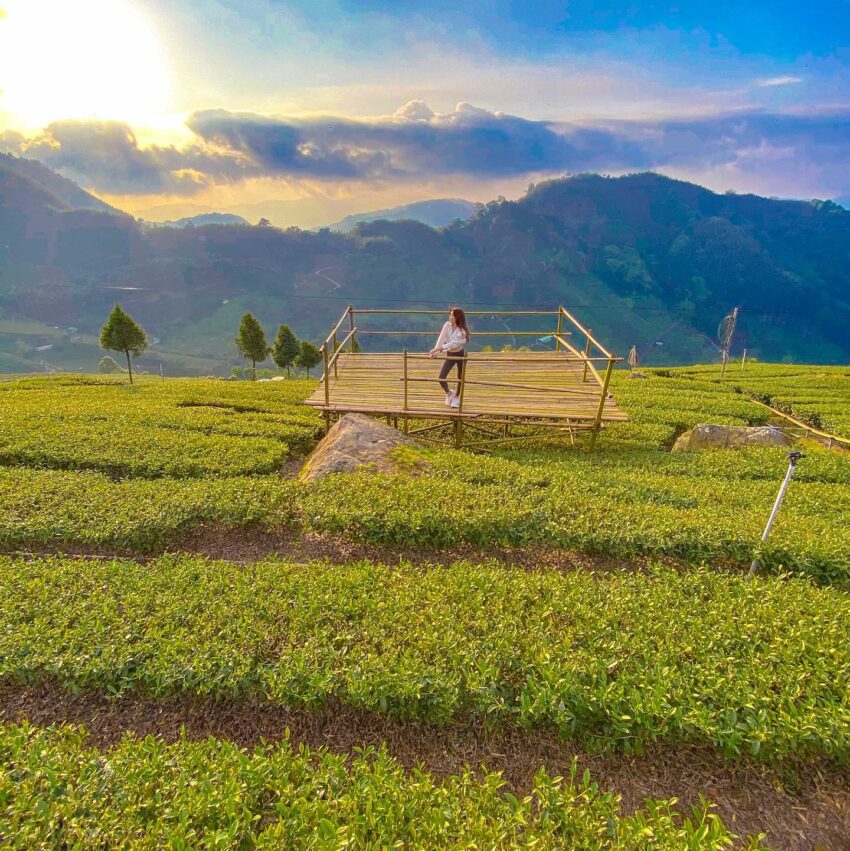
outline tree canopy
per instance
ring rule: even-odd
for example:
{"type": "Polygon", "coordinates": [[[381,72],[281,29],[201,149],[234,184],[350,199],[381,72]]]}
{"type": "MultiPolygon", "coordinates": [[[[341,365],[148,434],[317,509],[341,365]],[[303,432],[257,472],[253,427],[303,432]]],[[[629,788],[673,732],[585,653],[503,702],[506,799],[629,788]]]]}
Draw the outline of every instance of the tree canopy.
{"type": "Polygon", "coordinates": [[[311,369],[317,365],[322,360],[322,355],[319,348],[306,340],[302,340],[300,344],[299,352],[294,362],[297,367],[305,369],[309,375],[311,369]]]}
{"type": "Polygon", "coordinates": [[[116,303],[101,331],[100,338],[100,344],[102,348],[125,353],[130,384],[134,383],[130,355],[137,357],[143,353],[148,347],[147,337],[143,329],[125,312],[116,303]]]}
{"type": "Polygon", "coordinates": [[[279,326],[276,338],[271,349],[271,356],[275,363],[281,368],[286,370],[288,376],[291,366],[294,364],[300,353],[299,343],[295,335],[287,325],[283,324],[279,326]]]}
{"type": "Polygon", "coordinates": [[[235,342],[242,355],[252,362],[252,379],[256,381],[256,363],[265,360],[268,354],[269,350],[264,331],[259,323],[250,312],[243,315],[235,342]]]}

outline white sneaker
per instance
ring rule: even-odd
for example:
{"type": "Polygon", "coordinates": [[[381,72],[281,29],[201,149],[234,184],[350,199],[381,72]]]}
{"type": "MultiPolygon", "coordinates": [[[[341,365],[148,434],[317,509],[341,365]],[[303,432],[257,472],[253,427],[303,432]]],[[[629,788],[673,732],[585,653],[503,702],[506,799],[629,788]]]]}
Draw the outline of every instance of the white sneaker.
{"type": "Polygon", "coordinates": [[[453,391],[451,391],[446,395],[445,402],[446,406],[451,406],[454,398],[455,398],[455,395],[453,391]]]}
{"type": "Polygon", "coordinates": [[[450,407],[453,408],[459,408],[460,406],[460,398],[455,395],[454,394],[450,403],[450,407]]]}

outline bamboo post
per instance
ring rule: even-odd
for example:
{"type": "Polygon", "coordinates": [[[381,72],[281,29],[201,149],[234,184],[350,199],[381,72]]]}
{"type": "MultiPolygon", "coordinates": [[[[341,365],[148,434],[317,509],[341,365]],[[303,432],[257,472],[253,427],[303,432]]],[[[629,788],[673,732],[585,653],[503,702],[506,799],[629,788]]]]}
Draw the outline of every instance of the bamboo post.
{"type": "Polygon", "coordinates": [[[587,382],[588,362],[586,359],[590,356],[590,335],[592,335],[592,329],[588,329],[588,333],[585,347],[584,352],[585,362],[583,372],[583,376],[582,381],[587,382]]]}
{"type": "Polygon", "coordinates": [[[329,407],[329,392],[328,355],[327,342],[324,342],[322,346],[322,353],[324,370],[323,375],[325,402],[326,407],[329,407]]]}
{"type": "Polygon", "coordinates": [[[408,351],[406,347],[403,351],[403,392],[404,396],[403,403],[403,411],[406,412],[408,408],[408,351]]]}
{"type": "Polygon", "coordinates": [[[460,373],[460,391],[458,397],[459,402],[458,409],[458,415],[455,421],[455,447],[459,449],[462,444],[463,422],[461,415],[463,409],[464,393],[465,389],[467,360],[466,355],[459,361],[460,373]]]}
{"type": "Polygon", "coordinates": [[[563,310],[562,306],[559,306],[558,313],[557,321],[556,340],[556,351],[560,351],[561,346],[560,342],[560,338],[562,335],[562,330],[563,310]]]}
{"type": "MultiPolygon", "coordinates": [[[[338,349],[338,343],[337,334],[334,330],[333,337],[333,352],[335,356],[338,349]]],[[[337,364],[338,358],[335,357],[333,365],[334,371],[334,377],[336,378],[338,374],[337,371],[337,364]]]]}
{"type": "Polygon", "coordinates": [[[356,344],[354,331],[355,331],[353,311],[352,305],[348,305],[347,310],[349,321],[349,331],[351,335],[349,343],[349,353],[353,353],[356,344]]]}
{"type": "Polygon", "coordinates": [[[605,374],[601,391],[600,400],[595,419],[590,444],[589,451],[593,451],[599,430],[601,426],[604,407],[607,397],[608,388],[613,370],[614,358],[610,358],[605,374]]]}

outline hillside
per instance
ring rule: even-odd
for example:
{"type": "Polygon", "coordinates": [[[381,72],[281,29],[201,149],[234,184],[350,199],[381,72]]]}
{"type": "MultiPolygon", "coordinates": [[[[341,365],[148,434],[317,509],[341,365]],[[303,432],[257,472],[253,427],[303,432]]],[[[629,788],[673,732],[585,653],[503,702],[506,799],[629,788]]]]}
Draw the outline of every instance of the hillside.
{"type": "MultiPolygon", "coordinates": [[[[351,233],[220,225],[186,228],[142,228],[132,217],[103,211],[71,209],[51,188],[8,170],[0,172],[0,316],[0,354],[37,366],[43,359],[52,367],[92,369],[100,356],[93,339],[113,303],[117,300],[160,341],[141,361],[141,368],[178,374],[228,372],[236,361],[232,341],[241,313],[251,309],[270,332],[280,321],[290,324],[299,336],[320,340],[347,303],[385,307],[458,303],[470,306],[569,306],[620,355],[636,344],[642,363],[670,364],[717,358],[713,340],[719,320],[737,303],[742,310],[733,356],[744,348],[761,360],[838,363],[850,360],[850,302],[845,274],[850,265],[850,213],[832,203],[777,201],[752,196],[718,195],[694,185],[647,173],[612,179],[589,175],[541,183],[517,202],[493,201],[468,219],[438,230],[413,220],[360,222],[351,233]],[[35,321],[67,329],[58,339],[26,331],[35,321]],[[50,344],[49,356],[36,350],[50,344]]],[[[500,344],[513,342],[508,329],[500,344]]],[[[415,337],[397,344],[419,345],[415,337]]]]}
{"type": "Polygon", "coordinates": [[[475,203],[459,199],[431,199],[392,208],[350,215],[337,222],[326,226],[333,230],[348,232],[353,230],[358,223],[379,220],[399,221],[409,219],[418,221],[435,228],[443,227],[456,219],[465,220],[473,214],[476,208],[475,203]]]}
{"type": "Polygon", "coordinates": [[[58,174],[37,161],[0,153],[0,186],[6,188],[11,185],[10,177],[15,177],[29,184],[29,191],[36,193],[40,190],[44,190],[58,200],[60,207],[68,209],[89,209],[103,211],[119,212],[109,205],[84,190],[72,181],[58,174]]]}

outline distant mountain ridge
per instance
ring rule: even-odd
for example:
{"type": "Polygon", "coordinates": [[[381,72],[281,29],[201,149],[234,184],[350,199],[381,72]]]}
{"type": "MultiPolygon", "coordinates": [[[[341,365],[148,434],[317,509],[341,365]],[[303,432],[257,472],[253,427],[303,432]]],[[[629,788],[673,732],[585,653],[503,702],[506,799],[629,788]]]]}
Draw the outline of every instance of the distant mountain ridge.
{"type": "Polygon", "coordinates": [[[349,215],[337,222],[327,226],[332,230],[347,232],[352,230],[360,223],[378,220],[398,221],[407,219],[419,221],[434,228],[444,227],[456,219],[466,220],[476,211],[477,204],[461,199],[451,198],[449,199],[430,199],[387,209],[349,215]]]}
{"type": "Polygon", "coordinates": [[[168,227],[175,228],[198,227],[211,224],[222,225],[249,225],[248,221],[242,217],[231,213],[225,213],[211,212],[209,213],[203,213],[174,220],[170,220],[157,222],[145,222],[145,226],[153,228],[157,228],[168,227]]]}
{"type": "MultiPolygon", "coordinates": [[[[678,363],[717,358],[715,336],[719,320],[735,305],[742,307],[733,355],[743,348],[761,360],[836,363],[850,362],[850,212],[829,201],[780,201],[749,195],[717,194],[698,186],[647,172],[618,178],[584,175],[539,183],[518,201],[497,200],[477,207],[472,216],[436,229],[414,219],[362,221],[349,233],[226,224],[149,228],[126,214],[70,205],[80,196],[31,167],[26,175],[2,161],[0,173],[0,363],[37,363],[45,356],[53,367],[93,369],[97,361],[96,332],[117,300],[159,341],[146,357],[154,370],[158,359],[178,371],[228,372],[235,354],[231,343],[242,312],[250,309],[269,329],[284,321],[302,338],[321,340],[347,304],[387,307],[466,305],[505,308],[570,306],[607,346],[621,355],[636,345],[643,363],[678,363]],[[47,339],[49,324],[78,328],[65,340],[47,339]],[[49,355],[35,354],[49,343],[49,355]]],[[[514,342],[510,331],[523,329],[477,315],[475,328],[506,331],[499,344],[514,342]]],[[[421,346],[422,337],[398,338],[396,344],[421,346]]],[[[387,328],[400,328],[392,317],[374,319],[387,328]]],[[[424,318],[416,329],[431,330],[424,318]]]]}

